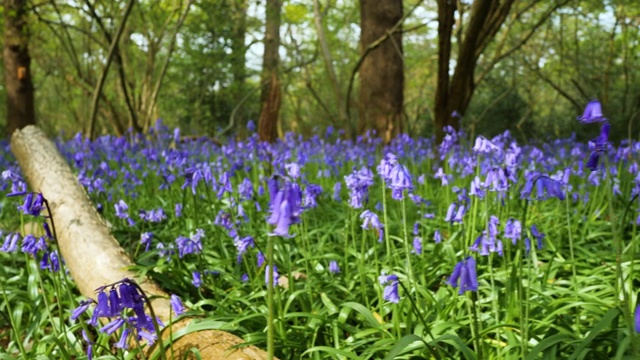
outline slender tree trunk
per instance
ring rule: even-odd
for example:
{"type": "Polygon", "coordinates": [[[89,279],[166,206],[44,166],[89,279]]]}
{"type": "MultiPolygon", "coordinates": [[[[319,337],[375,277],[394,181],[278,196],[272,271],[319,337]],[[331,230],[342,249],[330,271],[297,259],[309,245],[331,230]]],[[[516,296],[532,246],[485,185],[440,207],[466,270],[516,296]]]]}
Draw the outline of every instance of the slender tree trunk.
{"type": "Polygon", "coordinates": [[[15,130],[36,123],[34,105],[34,89],[31,77],[30,64],[31,60],[28,49],[29,37],[27,25],[26,0],[4,0],[4,49],[3,54],[7,100],[7,134],[11,135],[15,130]]]}
{"type": "Polygon", "coordinates": [[[236,117],[243,118],[246,116],[242,107],[237,106],[240,104],[250,91],[246,86],[246,54],[247,48],[245,42],[247,27],[246,21],[247,15],[247,0],[233,0],[232,5],[233,15],[233,23],[231,43],[231,71],[233,79],[233,83],[231,87],[232,99],[234,106],[234,110],[239,109],[234,114],[234,121],[233,126],[236,127],[235,120],[236,117]]]}
{"type": "Polygon", "coordinates": [[[95,131],[95,126],[100,97],[111,63],[118,47],[118,43],[123,32],[128,18],[135,3],[135,0],[128,0],[123,17],[119,26],[116,31],[116,33],[113,38],[107,56],[106,63],[94,91],[91,105],[91,109],[88,126],[87,135],[88,138],[93,139],[95,131]]]}
{"type": "MultiPolygon", "coordinates": [[[[403,120],[402,116],[404,79],[402,49],[402,36],[401,31],[396,31],[366,56],[360,68],[360,92],[358,132],[362,134],[369,130],[375,130],[378,136],[386,142],[403,131],[403,120]]],[[[361,28],[361,36],[360,43],[362,51],[396,25],[402,18],[403,13],[402,0],[360,0],[361,28]]]]}
{"type": "Polygon", "coordinates": [[[320,8],[319,0],[313,0],[314,14],[314,20],[322,55],[330,82],[333,88],[336,105],[338,108],[338,117],[343,126],[347,125],[348,119],[342,94],[336,73],[331,54],[325,34],[323,23],[323,17],[320,8]]]}
{"type": "Polygon", "coordinates": [[[456,8],[456,2],[445,0],[438,0],[438,57],[437,80],[434,109],[436,136],[438,143],[443,137],[443,129],[448,123],[449,117],[451,117],[451,113],[446,113],[449,94],[449,87],[450,79],[449,74],[452,42],[451,39],[453,33],[454,19],[456,8]]]}
{"type": "Polygon", "coordinates": [[[266,17],[263,64],[262,78],[261,107],[261,111],[258,128],[259,137],[261,141],[274,142],[278,136],[277,128],[279,112],[281,104],[281,95],[280,84],[278,78],[278,64],[279,60],[278,51],[280,43],[280,36],[281,8],[282,4],[281,0],[266,0],[266,17]]]}
{"type": "Polygon", "coordinates": [[[465,26],[462,38],[459,42],[459,50],[453,76],[449,76],[449,63],[451,59],[451,39],[456,5],[451,0],[438,0],[439,40],[439,49],[438,78],[436,94],[435,109],[436,141],[440,143],[444,134],[444,127],[451,126],[458,131],[460,127],[459,116],[454,116],[454,112],[463,115],[468,107],[477,84],[474,77],[478,59],[497,33],[504,22],[515,0],[506,0],[501,2],[492,0],[477,0],[472,3],[468,22],[465,26]]]}

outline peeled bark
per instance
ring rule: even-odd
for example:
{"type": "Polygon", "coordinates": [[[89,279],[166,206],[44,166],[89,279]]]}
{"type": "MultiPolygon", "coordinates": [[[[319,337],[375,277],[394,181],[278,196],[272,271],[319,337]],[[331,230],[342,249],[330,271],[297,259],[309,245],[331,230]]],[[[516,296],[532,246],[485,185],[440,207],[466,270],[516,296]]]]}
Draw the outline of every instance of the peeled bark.
{"type": "MultiPolygon", "coordinates": [[[[362,134],[368,130],[375,130],[378,136],[383,138],[384,142],[389,142],[393,137],[403,131],[403,119],[402,115],[403,101],[404,77],[402,51],[402,32],[397,29],[365,57],[360,68],[360,92],[358,132],[362,134]]],[[[360,0],[361,24],[361,36],[360,43],[362,53],[371,44],[395,27],[398,22],[403,18],[402,0],[360,0]]]]}
{"type": "Polygon", "coordinates": [[[27,26],[26,0],[4,0],[4,48],[3,53],[5,81],[7,100],[7,132],[10,136],[15,130],[36,123],[34,104],[34,88],[31,76],[30,64],[31,60],[28,49],[29,37],[27,26]]]}
{"type": "MultiPolygon", "coordinates": [[[[121,280],[125,277],[136,280],[151,300],[155,314],[165,323],[170,319],[170,308],[169,295],[148,279],[139,277],[129,269],[133,263],[111,234],[105,223],[92,204],[85,190],[78,182],[65,160],[59,153],[54,143],[36,126],[29,126],[14,133],[11,140],[11,148],[32,190],[42,193],[50,205],[52,218],[56,226],[59,249],[73,279],[84,296],[95,298],[95,289],[121,280]]],[[[249,346],[234,350],[229,349],[244,342],[242,339],[226,332],[214,330],[205,330],[184,335],[173,342],[174,357],[182,359],[194,346],[199,349],[203,359],[266,359],[266,353],[255,347],[249,346]]],[[[172,325],[174,340],[179,329],[185,327],[192,319],[187,318],[172,325]]],[[[169,337],[168,327],[163,330],[163,338],[169,337]]]]}

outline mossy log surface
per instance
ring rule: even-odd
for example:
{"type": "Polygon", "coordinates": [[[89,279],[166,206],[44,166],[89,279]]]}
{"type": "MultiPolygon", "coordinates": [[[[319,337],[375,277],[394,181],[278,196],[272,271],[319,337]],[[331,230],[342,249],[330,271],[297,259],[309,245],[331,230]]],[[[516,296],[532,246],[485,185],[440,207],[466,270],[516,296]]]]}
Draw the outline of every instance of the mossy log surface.
{"type": "MultiPolygon", "coordinates": [[[[78,183],[77,178],[52,141],[37,126],[28,126],[14,132],[11,139],[11,151],[15,156],[32,191],[41,192],[50,205],[53,220],[56,226],[57,238],[61,254],[72,277],[83,295],[96,299],[95,288],[116,282],[126,277],[135,280],[152,300],[152,305],[156,315],[166,324],[170,318],[169,295],[148,279],[139,277],[128,269],[134,264],[110,232],[104,220],[94,207],[85,189],[78,183]]],[[[267,359],[266,352],[254,346],[246,346],[235,349],[230,349],[243,343],[242,339],[227,332],[215,330],[206,330],[186,334],[173,342],[173,356],[180,359],[193,348],[198,348],[202,359],[267,359]]],[[[193,319],[185,318],[172,326],[172,334],[188,325],[193,319]]],[[[168,338],[170,331],[165,329],[161,337],[168,338]]]]}

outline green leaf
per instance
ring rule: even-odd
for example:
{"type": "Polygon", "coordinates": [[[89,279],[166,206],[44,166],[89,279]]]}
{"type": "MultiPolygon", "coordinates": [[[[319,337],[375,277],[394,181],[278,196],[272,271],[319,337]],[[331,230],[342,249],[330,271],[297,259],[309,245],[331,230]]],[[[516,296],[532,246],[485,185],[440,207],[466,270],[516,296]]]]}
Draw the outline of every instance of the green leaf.
{"type": "Polygon", "coordinates": [[[385,360],[393,360],[397,356],[403,352],[409,345],[417,341],[422,341],[422,338],[414,334],[410,334],[401,338],[394,346],[389,352],[385,358],[385,360]]]}

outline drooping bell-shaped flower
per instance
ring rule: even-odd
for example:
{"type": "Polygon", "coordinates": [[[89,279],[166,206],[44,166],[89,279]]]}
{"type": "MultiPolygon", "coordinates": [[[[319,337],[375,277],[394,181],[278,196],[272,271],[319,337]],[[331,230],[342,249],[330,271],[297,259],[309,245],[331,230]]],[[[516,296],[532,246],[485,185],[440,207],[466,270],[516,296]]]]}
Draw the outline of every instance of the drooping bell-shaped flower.
{"type": "Polygon", "coordinates": [[[398,279],[397,275],[387,275],[383,272],[379,277],[379,283],[385,286],[383,293],[383,299],[392,303],[398,303],[400,299],[398,291],[398,279]]]}
{"type": "Polygon", "coordinates": [[[478,283],[476,269],[476,264],[475,260],[471,255],[460,262],[456,264],[454,270],[449,278],[447,282],[450,286],[459,287],[459,293],[460,295],[467,291],[478,291],[478,283]]]}
{"type": "Polygon", "coordinates": [[[604,122],[608,119],[604,117],[602,113],[602,107],[600,102],[596,99],[589,102],[585,107],[584,111],[582,115],[577,117],[578,120],[583,123],[591,123],[604,122]]]}

